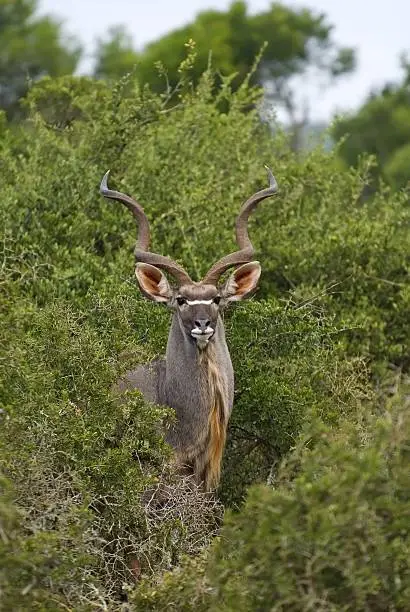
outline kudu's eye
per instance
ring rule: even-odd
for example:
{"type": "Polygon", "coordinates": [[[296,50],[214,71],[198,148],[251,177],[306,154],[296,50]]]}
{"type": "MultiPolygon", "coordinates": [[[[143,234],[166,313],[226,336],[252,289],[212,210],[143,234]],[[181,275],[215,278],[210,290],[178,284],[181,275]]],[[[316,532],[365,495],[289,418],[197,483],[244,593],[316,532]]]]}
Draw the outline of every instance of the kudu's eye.
{"type": "Polygon", "coordinates": [[[221,300],[221,296],[216,296],[213,300],[213,302],[217,305],[219,304],[221,300]]]}
{"type": "Polygon", "coordinates": [[[180,305],[181,306],[187,303],[187,302],[186,298],[182,297],[183,296],[179,296],[176,298],[178,305],[180,305]]]}

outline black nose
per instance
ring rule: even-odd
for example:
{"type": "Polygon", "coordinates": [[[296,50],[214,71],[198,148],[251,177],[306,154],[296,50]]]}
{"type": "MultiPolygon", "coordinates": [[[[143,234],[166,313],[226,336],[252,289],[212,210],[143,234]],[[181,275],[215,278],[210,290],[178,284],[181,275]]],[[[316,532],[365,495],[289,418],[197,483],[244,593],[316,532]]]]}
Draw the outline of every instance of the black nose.
{"type": "Polygon", "coordinates": [[[210,325],[210,320],[204,319],[199,319],[194,321],[196,327],[202,331],[203,332],[205,332],[207,327],[210,325]]]}

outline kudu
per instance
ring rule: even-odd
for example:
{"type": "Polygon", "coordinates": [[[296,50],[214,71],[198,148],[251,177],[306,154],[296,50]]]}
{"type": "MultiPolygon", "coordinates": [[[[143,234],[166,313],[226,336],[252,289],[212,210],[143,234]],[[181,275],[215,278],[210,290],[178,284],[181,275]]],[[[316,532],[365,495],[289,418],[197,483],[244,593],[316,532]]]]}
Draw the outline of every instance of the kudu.
{"type": "Polygon", "coordinates": [[[249,295],[256,289],[261,270],[259,262],[251,261],[254,249],[248,235],[247,225],[250,214],[262,200],[277,193],[278,187],[272,171],[268,167],[269,187],[255,193],[243,205],[236,220],[236,238],[239,250],[224,257],[214,264],[200,282],[193,281],[184,269],[170,258],[149,251],[150,232],[148,219],[141,205],[129,196],[108,188],[109,170],[102,179],[100,191],[103,196],[122,202],[133,213],[138,225],[138,236],[135,251],[136,266],[135,273],[141,292],[151,300],[168,305],[173,312],[165,359],[157,360],[127,372],[117,385],[119,391],[138,389],[148,401],[172,407],[176,413],[175,423],[166,434],[166,438],[175,451],[176,461],[181,470],[194,476],[196,482],[208,492],[219,484],[222,456],[225,444],[228,420],[233,406],[234,378],[231,360],[226,341],[221,312],[230,302],[241,300],[249,295]],[[233,267],[235,271],[220,287],[218,282],[222,274],[233,267]],[[171,287],[161,269],[174,277],[176,286],[171,287]]]}

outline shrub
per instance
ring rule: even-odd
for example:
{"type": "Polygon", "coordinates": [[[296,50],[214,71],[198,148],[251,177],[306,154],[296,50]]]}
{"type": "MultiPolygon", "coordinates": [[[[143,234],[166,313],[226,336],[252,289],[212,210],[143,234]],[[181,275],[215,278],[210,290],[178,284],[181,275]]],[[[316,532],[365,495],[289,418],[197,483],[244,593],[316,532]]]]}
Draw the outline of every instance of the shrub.
{"type": "Polygon", "coordinates": [[[280,206],[266,210],[264,222],[255,233],[265,257],[265,273],[263,279],[263,295],[288,292],[296,305],[311,304],[319,311],[335,314],[338,325],[349,328],[344,348],[352,355],[362,355],[375,365],[388,361],[408,368],[410,353],[409,299],[408,282],[410,244],[408,194],[393,192],[383,185],[373,198],[364,200],[362,196],[371,168],[371,159],[364,158],[358,169],[341,172],[337,165],[336,152],[328,155],[316,150],[307,155],[304,160],[289,159],[281,181],[283,193],[280,206]]]}
{"type": "Polygon", "coordinates": [[[383,416],[364,416],[360,425],[345,421],[336,432],[318,423],[306,432],[304,440],[282,466],[274,486],[252,486],[241,512],[227,515],[220,536],[205,559],[189,560],[155,584],[145,584],[133,595],[135,610],[197,610],[240,611],[324,610],[328,611],[407,610],[410,593],[410,560],[409,515],[410,507],[408,462],[409,458],[410,426],[407,388],[383,416]]]}
{"type": "Polygon", "coordinates": [[[227,505],[241,502],[249,485],[254,482],[266,481],[274,473],[282,457],[295,445],[304,423],[315,414],[329,424],[336,424],[341,416],[355,413],[360,403],[370,392],[365,364],[360,359],[349,360],[338,350],[346,331],[338,329],[330,317],[319,316],[309,308],[296,309],[290,304],[261,300],[237,307],[232,311],[228,324],[228,340],[232,352],[236,382],[235,403],[230,422],[220,495],[227,505]]]}
{"type": "MultiPolygon", "coordinates": [[[[5,308],[1,326],[4,343],[1,445],[3,473],[11,487],[0,510],[8,534],[5,546],[6,563],[1,575],[4,607],[89,607],[117,605],[138,579],[176,566],[182,554],[204,553],[221,520],[221,504],[174,477],[168,467],[170,452],[162,438],[163,425],[173,415],[167,408],[149,405],[135,392],[119,407],[109,394],[112,383],[123,370],[161,355],[165,349],[170,314],[141,298],[134,285],[132,252],[136,231],[130,215],[118,204],[101,199],[97,188],[104,172],[111,167],[111,185],[140,199],[151,220],[153,249],[175,257],[198,279],[225,252],[234,249],[233,224],[241,201],[266,183],[263,162],[272,165],[282,191],[280,197],[264,202],[251,221],[251,231],[264,272],[260,297],[226,314],[226,324],[236,375],[236,393],[219,495],[223,502],[235,508],[243,502],[249,484],[274,481],[279,463],[298,443],[300,433],[316,419],[332,430],[344,417],[355,421],[359,404],[372,396],[366,363],[384,370],[388,361],[405,366],[408,358],[407,220],[406,196],[382,190],[370,201],[362,202],[363,170],[340,172],[333,157],[318,150],[296,160],[279,133],[274,136],[260,122],[257,107],[258,93],[244,85],[233,95],[228,82],[215,94],[210,70],[195,90],[186,86],[178,104],[170,110],[163,96],[154,94],[128,77],[112,88],[89,79],[45,80],[33,88],[27,100],[31,115],[20,131],[11,133],[2,122],[0,203],[4,220],[2,276],[5,308]],[[167,504],[146,503],[157,489],[168,491],[167,504]]],[[[277,494],[262,487],[255,496],[277,494]]],[[[201,556],[192,566],[202,567],[201,556]]]]}
{"type": "Polygon", "coordinates": [[[116,405],[109,393],[115,370],[103,337],[99,337],[85,314],[58,302],[32,314],[28,332],[9,347],[5,412],[1,442],[2,466],[14,483],[14,501],[20,513],[13,550],[15,560],[7,573],[11,583],[5,591],[5,602],[34,600],[39,606],[50,600],[73,605],[100,598],[109,601],[123,592],[124,585],[134,582],[133,568],[144,574],[174,565],[182,552],[193,554],[207,544],[219,523],[222,510],[213,498],[199,492],[187,481],[176,481],[165,465],[169,452],[160,433],[167,410],[145,404],[138,394],[132,394],[124,405],[116,405]],[[166,503],[160,499],[166,494],[166,503]]]}

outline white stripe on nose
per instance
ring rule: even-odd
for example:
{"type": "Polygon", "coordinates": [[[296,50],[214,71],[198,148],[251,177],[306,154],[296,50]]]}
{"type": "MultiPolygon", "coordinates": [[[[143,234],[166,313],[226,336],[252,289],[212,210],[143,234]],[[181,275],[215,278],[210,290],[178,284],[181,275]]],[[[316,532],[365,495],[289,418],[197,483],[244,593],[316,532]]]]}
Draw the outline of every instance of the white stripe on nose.
{"type": "Polygon", "coordinates": [[[203,304],[201,305],[209,305],[213,303],[213,302],[212,298],[211,300],[187,300],[187,304],[190,306],[203,304]]]}

